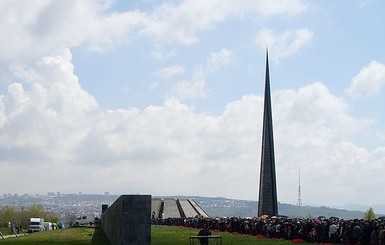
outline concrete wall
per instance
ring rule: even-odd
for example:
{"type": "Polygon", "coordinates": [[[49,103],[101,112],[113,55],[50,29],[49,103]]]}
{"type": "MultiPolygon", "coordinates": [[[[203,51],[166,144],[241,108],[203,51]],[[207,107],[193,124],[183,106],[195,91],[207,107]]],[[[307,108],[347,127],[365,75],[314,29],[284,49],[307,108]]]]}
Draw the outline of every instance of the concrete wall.
{"type": "Polygon", "coordinates": [[[184,212],[187,218],[188,217],[193,217],[197,216],[197,213],[188,201],[187,199],[179,199],[179,201],[184,212]]]}
{"type": "Polygon", "coordinates": [[[105,233],[112,245],[151,245],[151,195],[122,195],[106,210],[102,216],[102,226],[105,233]]]}
{"type": "Polygon", "coordinates": [[[164,211],[163,209],[164,218],[170,217],[175,218],[180,218],[181,216],[176,203],[176,199],[165,199],[164,202],[164,211]]]}
{"type": "Polygon", "coordinates": [[[159,217],[159,211],[161,203],[161,199],[159,198],[152,198],[152,203],[151,207],[152,211],[150,212],[155,213],[155,216],[156,218],[159,217]]]}

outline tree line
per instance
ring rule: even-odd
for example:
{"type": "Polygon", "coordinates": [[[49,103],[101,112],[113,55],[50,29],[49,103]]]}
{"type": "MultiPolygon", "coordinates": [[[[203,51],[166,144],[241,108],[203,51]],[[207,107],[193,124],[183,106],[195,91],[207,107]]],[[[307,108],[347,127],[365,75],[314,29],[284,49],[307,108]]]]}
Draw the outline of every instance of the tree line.
{"type": "Polygon", "coordinates": [[[45,211],[42,205],[35,204],[30,206],[17,208],[10,206],[5,206],[0,209],[0,227],[8,227],[10,222],[15,225],[20,226],[20,225],[24,228],[28,228],[30,220],[30,218],[43,218],[46,222],[58,223],[59,217],[51,212],[45,211]]]}

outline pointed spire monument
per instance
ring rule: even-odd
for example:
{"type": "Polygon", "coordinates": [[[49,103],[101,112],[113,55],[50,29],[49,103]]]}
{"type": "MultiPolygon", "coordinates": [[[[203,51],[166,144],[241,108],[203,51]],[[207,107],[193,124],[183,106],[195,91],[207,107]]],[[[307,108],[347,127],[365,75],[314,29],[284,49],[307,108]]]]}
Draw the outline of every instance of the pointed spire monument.
{"type": "Polygon", "coordinates": [[[262,141],[261,159],[260,178],[259,191],[258,212],[258,216],[264,215],[268,215],[269,217],[278,215],[277,193],[276,182],[275,166],[274,145],[273,133],[272,112],[271,106],[270,85],[269,70],[268,55],[268,49],[266,52],[266,64],[265,83],[264,106],[263,124],[262,141]]]}

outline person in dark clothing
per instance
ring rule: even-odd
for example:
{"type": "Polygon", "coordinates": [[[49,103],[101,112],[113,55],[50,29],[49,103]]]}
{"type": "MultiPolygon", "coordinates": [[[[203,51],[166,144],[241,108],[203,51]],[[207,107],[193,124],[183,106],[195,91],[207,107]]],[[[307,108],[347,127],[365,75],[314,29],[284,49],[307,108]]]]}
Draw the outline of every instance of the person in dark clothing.
{"type": "MultiPolygon", "coordinates": [[[[208,230],[207,226],[205,226],[199,231],[198,236],[210,236],[211,234],[212,233],[208,230]]],[[[210,239],[206,238],[200,238],[199,240],[201,245],[208,245],[208,240],[210,239]]]]}

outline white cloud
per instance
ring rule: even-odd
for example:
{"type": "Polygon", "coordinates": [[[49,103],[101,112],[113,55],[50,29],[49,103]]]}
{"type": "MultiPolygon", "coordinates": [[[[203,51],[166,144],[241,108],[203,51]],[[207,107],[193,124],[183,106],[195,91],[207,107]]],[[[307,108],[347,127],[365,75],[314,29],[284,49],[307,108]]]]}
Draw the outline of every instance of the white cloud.
{"type": "Polygon", "coordinates": [[[277,15],[289,14],[292,15],[298,14],[306,10],[307,6],[304,2],[299,0],[281,1],[273,1],[265,0],[256,2],[252,0],[245,0],[237,1],[236,5],[232,2],[216,0],[209,1],[199,0],[185,0],[177,4],[170,2],[164,3],[157,8],[155,10],[143,23],[143,29],[139,30],[142,34],[153,36],[163,41],[174,41],[186,45],[192,45],[199,41],[198,33],[201,31],[207,31],[215,25],[222,22],[231,17],[239,17],[250,12],[256,12],[266,17],[277,15]]]}
{"type": "MultiPolygon", "coordinates": [[[[62,1],[55,1],[43,0],[36,3],[17,0],[15,1],[1,1],[0,6],[0,28],[8,37],[0,39],[0,59],[15,60],[35,59],[48,55],[56,55],[57,48],[70,48],[82,45],[86,45],[91,51],[104,52],[116,44],[129,42],[135,35],[140,34],[154,38],[162,42],[175,42],[185,45],[191,45],[199,41],[198,33],[205,31],[233,16],[241,16],[248,12],[256,12],[264,16],[283,14],[297,14],[303,12],[306,8],[306,4],[299,0],[281,1],[261,1],[257,2],[249,0],[239,1],[235,4],[231,2],[215,0],[211,1],[195,0],[187,0],[176,3],[172,2],[163,3],[155,7],[153,12],[145,12],[137,9],[123,12],[111,12],[110,9],[112,5],[112,1],[94,1],[90,0],[78,1],[74,0],[62,1]]],[[[153,54],[162,59],[165,55],[159,49],[153,54]]],[[[174,51],[170,52],[165,56],[172,56],[174,51]]]]}
{"type": "Polygon", "coordinates": [[[381,132],[379,132],[376,134],[377,138],[378,138],[383,141],[385,142],[385,133],[381,132]]]}
{"type": "Polygon", "coordinates": [[[366,96],[377,95],[385,84],[385,65],[376,61],[371,61],[369,65],[361,69],[357,75],[352,79],[350,86],[347,91],[351,96],[357,97],[366,96]]]}
{"type": "Polygon", "coordinates": [[[168,97],[173,97],[177,98],[182,101],[194,98],[202,98],[200,99],[206,98],[209,92],[207,88],[206,87],[206,80],[205,80],[203,71],[199,68],[194,74],[191,80],[186,81],[186,80],[178,82],[175,87],[169,90],[168,93],[168,97]]]}
{"type": "MultiPolygon", "coordinates": [[[[325,199],[329,203],[343,203],[347,200],[354,202],[360,202],[360,197],[357,197],[355,190],[367,188],[377,180],[370,180],[364,184],[358,184],[355,180],[361,177],[367,171],[365,166],[371,162],[370,158],[372,153],[356,144],[351,139],[359,132],[365,132],[372,123],[371,120],[356,119],[349,114],[348,107],[344,100],[332,94],[323,83],[317,82],[296,90],[282,90],[273,94],[273,118],[275,127],[276,159],[279,188],[279,196],[283,199],[295,201],[298,182],[293,182],[293,178],[298,175],[298,169],[301,168],[302,194],[307,203],[323,203],[325,199]],[[338,198],[340,191],[345,193],[343,199],[338,198]],[[332,190],[324,186],[333,186],[332,190]],[[323,200],[318,199],[321,195],[323,200]]],[[[376,171],[381,171],[383,167],[375,166],[376,171]]]]}
{"type": "MultiPolygon", "coordinates": [[[[262,96],[248,95],[228,103],[223,112],[216,115],[200,113],[183,101],[193,98],[204,98],[210,93],[206,85],[205,75],[234,60],[234,54],[225,48],[205,59],[189,79],[184,80],[169,92],[164,105],[102,111],[98,110],[97,102],[80,84],[72,63],[71,48],[83,45],[92,50],[103,52],[120,42],[128,42],[140,34],[166,42],[190,45],[199,42],[199,33],[227,20],[255,12],[264,17],[280,14],[294,15],[305,11],[306,5],[301,1],[239,1],[235,4],[227,0],[163,2],[150,13],[137,10],[118,13],[110,10],[110,1],[42,1],[37,2],[19,1],[0,1],[0,28],[7,38],[0,39],[1,78],[2,85],[0,100],[0,185],[10,187],[9,192],[30,193],[58,190],[64,192],[99,192],[107,190],[117,193],[147,193],[159,195],[181,194],[188,195],[222,196],[257,200],[261,142],[262,96]],[[10,183],[15,182],[15,176],[29,176],[37,180],[32,187],[10,183]],[[195,185],[185,185],[192,180],[195,185]],[[154,180],[162,179],[154,185],[154,180]]],[[[298,168],[302,171],[303,202],[329,204],[370,200],[383,202],[381,190],[373,190],[372,186],[381,186],[381,175],[384,171],[385,149],[380,146],[371,151],[362,147],[352,140],[357,134],[366,132],[372,121],[357,119],[349,113],[349,106],[344,99],[333,94],[324,83],[318,82],[293,90],[274,91],[272,96],[279,198],[283,203],[296,199],[298,168]]],[[[264,49],[267,43],[277,59],[293,54],[312,40],[312,30],[300,29],[278,33],[265,29],[258,33],[257,42],[264,49]]],[[[373,61],[354,78],[349,93],[354,94],[372,94],[383,86],[383,64],[373,61]]],[[[165,78],[184,73],[184,66],[176,65],[154,73],[165,78]]],[[[170,59],[175,55],[174,50],[167,54],[157,51],[160,59],[170,59]]],[[[126,86],[135,87],[135,83],[126,86]]]]}
{"type": "Polygon", "coordinates": [[[174,49],[172,49],[168,51],[163,51],[164,47],[161,47],[162,46],[158,45],[159,44],[155,45],[153,52],[152,50],[152,55],[159,60],[163,61],[176,56],[177,51],[174,49]]]}
{"type": "Polygon", "coordinates": [[[106,14],[106,10],[110,7],[109,1],[93,1],[89,0],[79,1],[74,0],[62,1],[54,1],[42,0],[37,3],[22,1],[2,1],[0,4],[0,28],[3,33],[7,33],[7,38],[0,39],[0,59],[11,60],[15,61],[37,59],[44,55],[57,55],[57,49],[70,48],[85,44],[92,50],[100,52],[104,52],[112,45],[121,42],[127,42],[130,34],[145,18],[145,14],[138,11],[131,11],[127,12],[106,14]]]}
{"type": "Polygon", "coordinates": [[[256,35],[255,39],[260,48],[263,49],[269,48],[269,53],[273,60],[277,61],[282,58],[292,55],[296,53],[303,47],[309,44],[313,37],[313,33],[311,29],[306,28],[291,30],[287,30],[282,33],[277,33],[271,29],[267,28],[262,28],[256,35]]]}
{"type": "Polygon", "coordinates": [[[249,1],[255,6],[256,6],[258,12],[261,14],[266,17],[285,14],[294,15],[304,12],[308,7],[303,1],[271,1],[265,0],[267,1],[259,1],[256,3],[252,1],[249,1]]]}
{"type": "Polygon", "coordinates": [[[85,130],[89,119],[87,114],[93,112],[97,107],[96,100],[80,87],[78,78],[74,75],[70,52],[68,50],[60,56],[42,58],[32,69],[20,66],[14,66],[12,70],[16,78],[22,81],[28,81],[23,83],[15,82],[8,85],[7,93],[3,95],[1,99],[2,115],[1,132],[0,136],[3,161],[15,164],[32,164],[57,159],[63,160],[75,143],[77,138],[81,138],[87,130],[85,130]]]}
{"type": "Polygon", "coordinates": [[[183,74],[185,71],[185,69],[183,65],[174,65],[172,66],[168,66],[170,67],[163,68],[157,71],[153,74],[155,77],[164,78],[162,79],[167,79],[177,75],[183,74]]]}
{"type": "Polygon", "coordinates": [[[226,64],[230,62],[234,59],[232,52],[225,48],[223,48],[218,52],[212,52],[207,62],[207,67],[208,71],[212,72],[216,70],[221,66],[226,64]]]}
{"type": "MultiPolygon", "coordinates": [[[[39,190],[44,192],[54,189],[62,191],[78,190],[80,183],[86,192],[98,192],[107,188],[114,192],[148,193],[161,195],[178,194],[191,194],[223,196],[250,199],[257,199],[257,187],[246,189],[240,193],[238,189],[247,186],[256,186],[259,174],[262,113],[263,97],[253,95],[243,96],[240,100],[229,103],[221,115],[216,116],[198,113],[191,107],[174,98],[167,99],[163,106],[149,106],[141,110],[136,108],[105,111],[96,114],[88,113],[96,106],[90,97],[76,85],[77,80],[68,64],[68,56],[50,57],[57,62],[43,62],[38,65],[50,68],[43,72],[34,70],[37,74],[31,75],[33,87],[28,89],[17,83],[9,86],[9,91],[0,101],[7,118],[0,131],[1,153],[0,163],[7,174],[0,172],[0,184],[8,183],[13,173],[41,176],[53,184],[46,188],[43,182],[39,190]],[[42,77],[60,79],[64,87],[38,81],[42,77]],[[194,179],[194,185],[185,185],[186,179],[194,179]],[[89,168],[93,169],[87,177],[81,173],[89,168]],[[30,171],[26,164],[35,164],[35,171],[30,171]],[[162,181],[155,186],[152,180],[161,177],[162,181]],[[108,184],[99,182],[99,178],[108,179],[108,184]],[[75,95],[77,99],[69,99],[64,95],[75,95]],[[210,178],[211,188],[207,188],[206,180],[210,178]],[[78,179],[77,185],[73,183],[73,179],[78,179]],[[57,70],[50,74],[47,70],[57,70]],[[50,174],[43,175],[48,170],[50,174]]],[[[359,202],[361,198],[371,197],[371,193],[363,192],[358,198],[355,191],[361,191],[379,182],[372,173],[381,173],[385,170],[382,162],[385,157],[385,151],[379,148],[371,152],[348,140],[356,132],[365,130],[372,122],[353,118],[348,112],[348,108],[343,99],[333,95],[323,83],[318,82],[296,90],[283,90],[272,93],[279,199],[288,203],[296,197],[298,168],[302,170],[303,197],[308,202],[323,203],[325,199],[333,199],[333,203],[359,202]],[[366,182],[356,182],[360,178],[365,178],[366,182]],[[338,195],[341,191],[345,192],[344,196],[338,195]],[[324,186],[334,186],[326,190],[324,186]]],[[[180,90],[185,91],[197,89],[192,85],[180,90]]]]}
{"type": "MultiPolygon", "coordinates": [[[[195,98],[199,98],[202,99],[206,98],[210,91],[207,89],[206,85],[205,74],[216,71],[218,69],[222,66],[231,62],[234,58],[232,52],[225,48],[223,48],[218,52],[211,52],[209,57],[207,59],[205,64],[203,64],[197,69],[195,71],[192,78],[189,80],[184,80],[180,81],[172,88],[168,92],[167,97],[173,97],[179,100],[183,101],[195,98]]],[[[178,66],[172,66],[158,71],[153,75],[166,78],[176,73],[180,73],[182,69],[178,66]]],[[[152,84],[152,88],[156,88],[158,84],[152,84]]]]}

